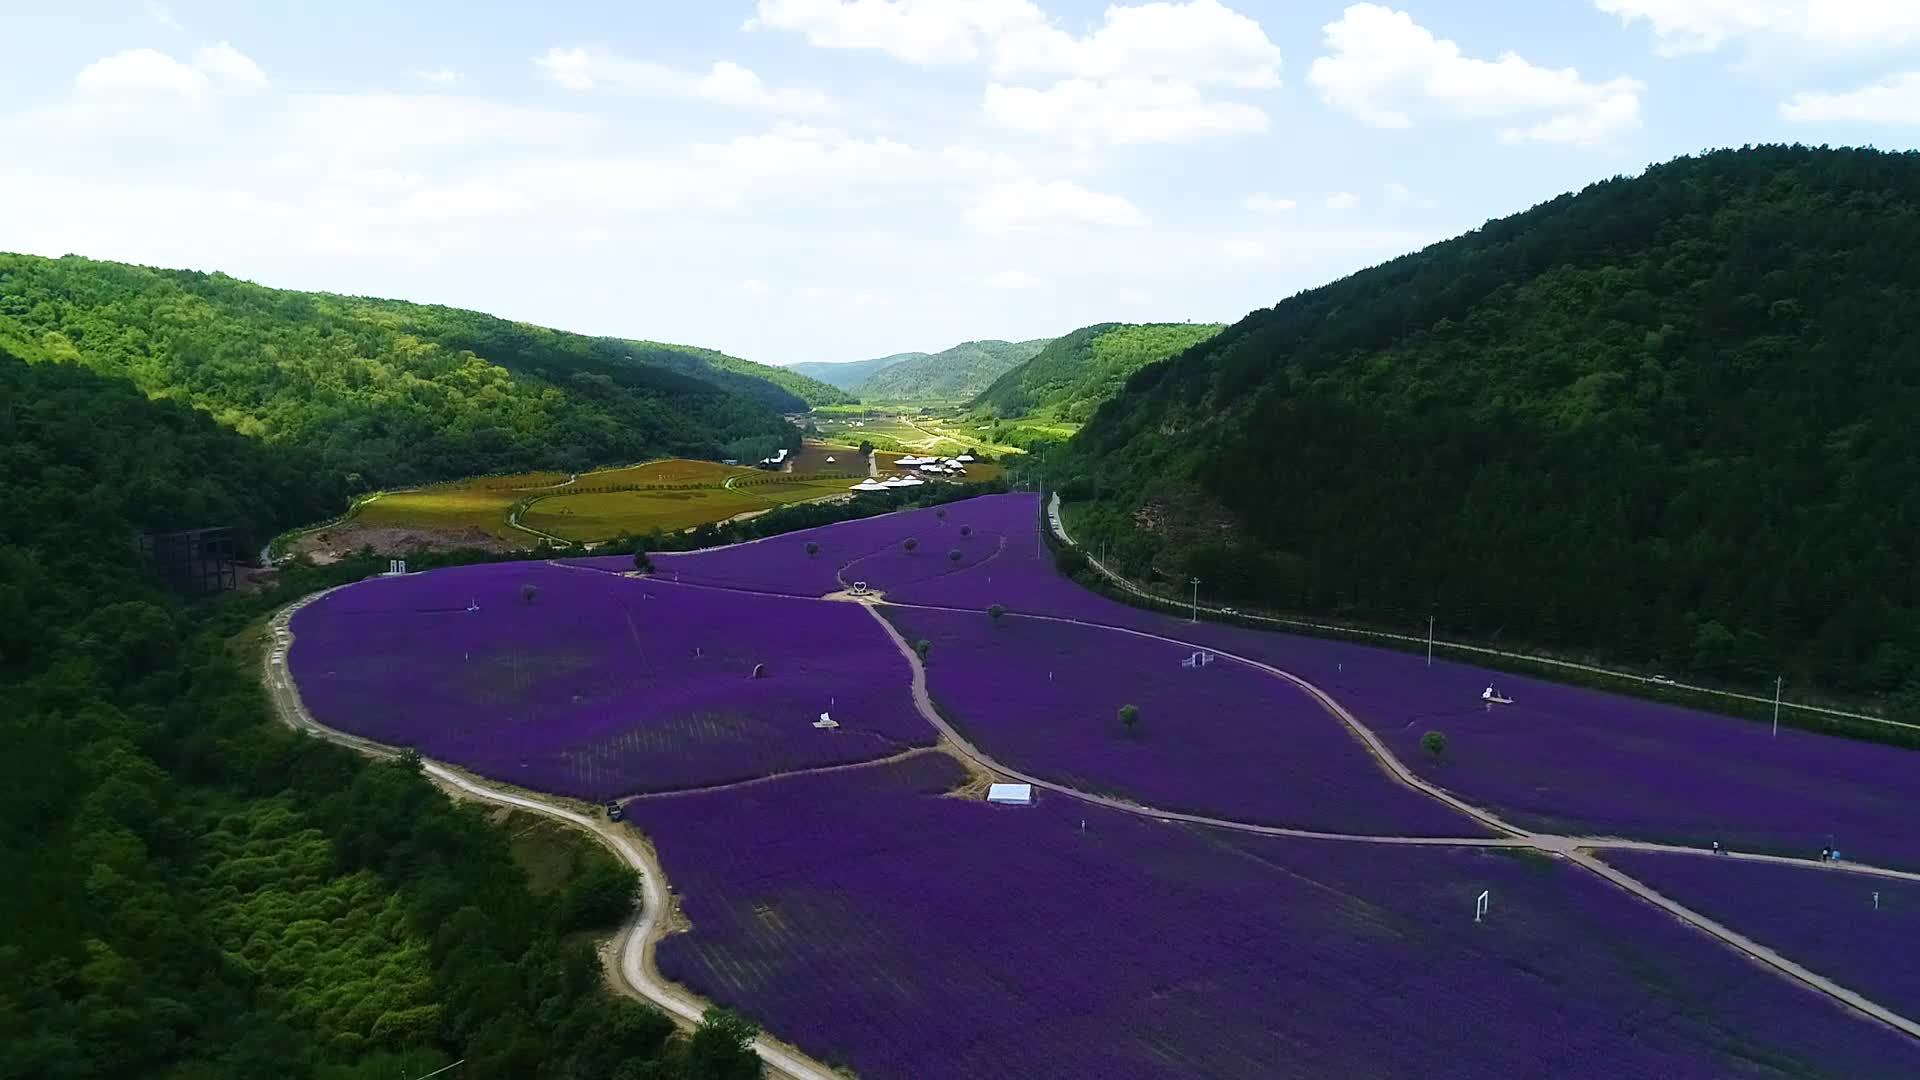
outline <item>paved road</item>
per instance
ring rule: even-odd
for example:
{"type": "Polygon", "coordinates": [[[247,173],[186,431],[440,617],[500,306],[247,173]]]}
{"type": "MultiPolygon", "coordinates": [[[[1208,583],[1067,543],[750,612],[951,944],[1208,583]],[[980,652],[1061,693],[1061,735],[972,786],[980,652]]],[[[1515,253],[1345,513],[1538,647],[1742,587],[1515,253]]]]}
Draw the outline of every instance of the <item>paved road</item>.
{"type": "MultiPolygon", "coordinates": [[[[1774,704],[1773,698],[1660,679],[1636,673],[1543,656],[1436,639],[1431,644],[1448,650],[1536,663],[1650,685],[1766,705],[1774,704]]],[[[1428,645],[1428,638],[1237,611],[1233,617],[1280,627],[1290,627],[1420,645],[1428,645]]],[[[1196,606],[1148,592],[1088,553],[1087,561],[1109,581],[1132,594],[1176,612],[1193,610],[1196,606]]],[[[1891,720],[1866,714],[1784,701],[1779,702],[1783,709],[1920,731],[1920,724],[1891,720]]],[[[1050,525],[1062,542],[1074,545],[1065,528],[1058,493],[1051,494],[1047,508],[1050,525]]],[[[1226,608],[1197,604],[1197,610],[1216,615],[1226,614],[1226,608]]]]}
{"type": "MultiPolygon", "coordinates": [[[[636,840],[636,832],[552,802],[482,784],[436,762],[422,760],[422,770],[440,786],[464,797],[515,808],[560,820],[588,832],[640,875],[644,901],[619,931],[613,943],[617,980],[624,988],[689,1025],[698,1023],[707,1006],[700,998],[658,976],[653,960],[654,947],[665,931],[665,915],[672,909],[665,876],[651,852],[636,840]]],[[[264,676],[278,716],[289,725],[380,759],[399,756],[396,749],[323,726],[306,709],[285,665],[293,639],[290,622],[297,610],[324,595],[324,591],[296,601],[275,615],[269,625],[272,641],[267,651],[264,676]]],[[[755,1049],[770,1066],[792,1080],[845,1080],[841,1076],[764,1036],[756,1040],[755,1049]]]]}
{"type": "MultiPolygon", "coordinates": [[[[1920,1037],[1920,1025],[1671,899],[1592,855],[1589,848],[1626,848],[1716,857],[1699,849],[1652,843],[1538,833],[1510,824],[1490,812],[1467,803],[1414,775],[1377,737],[1331,697],[1308,682],[1282,670],[1213,648],[1213,654],[1249,665],[1290,682],[1305,691],[1352,730],[1397,780],[1508,836],[1468,840],[1419,837],[1384,837],[1306,832],[1161,810],[1071,788],[1009,769],[973,746],[936,711],[927,692],[924,665],[892,624],[870,603],[868,609],[913,668],[912,693],[917,711],[949,740],[955,750],[984,768],[1079,800],[1136,815],[1272,835],[1374,843],[1528,847],[1560,856],[1673,915],[1784,974],[1910,1036],[1920,1037]]],[[[1920,874],[1774,857],[1770,860],[1816,869],[1846,869],[1920,881],[1920,874]]],[[[1018,616],[1106,629],[1196,649],[1205,647],[1155,634],[1059,617],[1018,616]]]]}

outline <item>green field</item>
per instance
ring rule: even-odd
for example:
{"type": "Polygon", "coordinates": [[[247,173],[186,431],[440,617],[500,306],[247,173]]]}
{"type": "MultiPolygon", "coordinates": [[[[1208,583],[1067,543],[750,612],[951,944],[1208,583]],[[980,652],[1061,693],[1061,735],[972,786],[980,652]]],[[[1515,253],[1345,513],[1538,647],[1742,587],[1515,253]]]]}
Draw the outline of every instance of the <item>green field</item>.
{"type": "Polygon", "coordinates": [[[534,503],[520,517],[528,527],[576,542],[595,542],[626,534],[640,534],[656,529],[675,532],[702,524],[721,521],[744,512],[768,509],[771,502],[742,490],[715,487],[684,490],[606,492],[547,497],[534,503]]]}

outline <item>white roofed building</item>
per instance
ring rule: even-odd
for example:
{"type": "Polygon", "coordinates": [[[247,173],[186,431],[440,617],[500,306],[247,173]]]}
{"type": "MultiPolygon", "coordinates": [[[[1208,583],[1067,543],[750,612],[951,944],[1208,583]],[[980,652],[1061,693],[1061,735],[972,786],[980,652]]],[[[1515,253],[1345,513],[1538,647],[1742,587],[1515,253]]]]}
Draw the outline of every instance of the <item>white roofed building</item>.
{"type": "Polygon", "coordinates": [[[987,797],[987,802],[1004,805],[1031,805],[1033,800],[1032,786],[1024,783],[996,783],[990,785],[987,797]]]}

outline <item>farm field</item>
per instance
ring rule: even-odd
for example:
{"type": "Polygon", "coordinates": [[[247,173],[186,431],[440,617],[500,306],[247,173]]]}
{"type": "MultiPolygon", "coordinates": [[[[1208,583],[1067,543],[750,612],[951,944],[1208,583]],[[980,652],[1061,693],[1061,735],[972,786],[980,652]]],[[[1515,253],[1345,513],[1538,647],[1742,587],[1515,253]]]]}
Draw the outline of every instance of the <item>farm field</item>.
{"type": "Polygon", "coordinates": [[[484,776],[569,796],[592,798],[723,783],[787,770],[870,759],[935,742],[907,699],[907,667],[861,608],[693,589],[538,563],[499,563],[366,581],[329,594],[298,613],[289,663],[306,704],[321,723],[462,766],[484,776]],[[830,711],[841,727],[824,731],[810,726],[820,713],[830,711]],[[537,592],[530,604],[521,591],[530,584],[537,592]],[[756,664],[765,664],[765,678],[751,677],[756,664]]]}
{"type": "Polygon", "coordinates": [[[910,641],[923,638],[932,644],[927,660],[929,690],[946,717],[976,745],[1006,765],[1076,788],[1124,797],[1158,808],[1312,830],[1390,835],[1484,836],[1485,827],[1392,779],[1341,721],[1296,687],[1247,665],[1224,659],[1191,667],[1192,649],[1111,629],[1047,622],[1010,614],[997,621],[976,613],[891,608],[888,616],[910,641]],[[1125,730],[1116,716],[1123,704],[1138,708],[1137,728],[1125,730]]]}
{"type": "Polygon", "coordinates": [[[529,527],[576,542],[599,541],[625,534],[642,534],[654,529],[676,531],[770,507],[769,501],[747,491],[714,487],[682,490],[590,492],[540,499],[523,512],[520,520],[529,527]]]}
{"type": "Polygon", "coordinates": [[[1159,823],[1055,797],[1017,809],[939,796],[961,778],[956,765],[936,755],[830,775],[789,778],[734,791],[635,799],[628,818],[655,842],[693,928],[660,944],[662,972],[869,1078],[1062,1077],[1114,1080],[1165,1076],[1270,1077],[1893,1077],[1920,1071],[1920,1045],[1799,989],[1592,876],[1551,860],[1456,848],[1402,848],[1242,836],[1159,823]],[[1473,898],[1484,889],[1494,898],[1487,923],[1472,922],[1473,898]]]}
{"type": "Polygon", "coordinates": [[[1920,883],[1840,871],[1822,871],[1785,865],[1638,851],[1609,851],[1604,860],[1642,880],[1659,891],[1907,1016],[1920,1014],[1920,964],[1914,963],[1914,941],[1920,937],[1920,883]]]}

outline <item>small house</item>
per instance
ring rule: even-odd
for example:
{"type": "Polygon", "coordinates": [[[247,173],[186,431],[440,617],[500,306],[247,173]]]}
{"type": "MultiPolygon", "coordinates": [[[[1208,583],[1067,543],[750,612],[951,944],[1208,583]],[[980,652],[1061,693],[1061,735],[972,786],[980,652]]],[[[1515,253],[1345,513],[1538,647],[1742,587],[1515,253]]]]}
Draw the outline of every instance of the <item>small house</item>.
{"type": "Polygon", "coordinates": [[[1025,806],[1033,804],[1032,785],[1023,783],[996,783],[990,785],[986,800],[992,804],[1025,806]]]}

